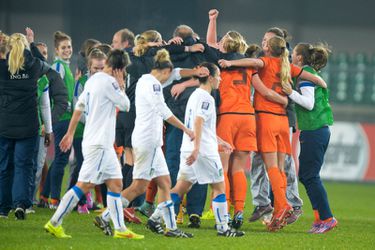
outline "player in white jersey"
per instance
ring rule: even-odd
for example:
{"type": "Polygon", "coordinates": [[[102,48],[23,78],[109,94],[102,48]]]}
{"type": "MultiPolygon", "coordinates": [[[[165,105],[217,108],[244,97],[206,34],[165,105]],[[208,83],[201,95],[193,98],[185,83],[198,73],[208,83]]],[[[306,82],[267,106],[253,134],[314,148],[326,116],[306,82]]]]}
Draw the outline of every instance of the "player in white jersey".
{"type": "MultiPolygon", "coordinates": [[[[176,237],[191,238],[192,234],[183,232],[177,228],[173,206],[173,203],[170,197],[170,189],[171,183],[168,168],[161,147],[163,144],[163,120],[182,130],[192,139],[194,138],[194,133],[175,117],[165,103],[162,90],[163,84],[168,84],[173,77],[180,78],[179,75],[208,75],[207,69],[199,70],[182,70],[177,72],[174,70],[167,51],[164,49],[158,51],[154,59],[154,65],[150,74],[143,75],[138,81],[135,95],[136,113],[135,128],[132,135],[133,148],[135,159],[135,163],[133,173],[133,182],[129,187],[122,191],[122,198],[123,206],[127,207],[132,200],[146,191],[147,186],[152,179],[154,179],[158,187],[159,208],[166,224],[166,231],[164,232],[161,226],[159,232],[169,237],[176,237]]],[[[105,210],[101,216],[94,218],[98,221],[108,221],[105,210]]]]}
{"type": "MultiPolygon", "coordinates": [[[[209,71],[209,76],[199,78],[200,87],[193,92],[188,101],[185,116],[185,125],[195,133],[195,140],[191,141],[185,134],[183,140],[181,147],[181,152],[180,167],[176,185],[171,191],[171,196],[176,208],[178,208],[181,201],[181,197],[189,191],[193,184],[197,182],[200,184],[211,184],[213,195],[212,205],[216,221],[217,235],[228,237],[239,237],[244,235],[244,232],[235,230],[230,228],[227,223],[227,218],[228,214],[224,182],[223,169],[218,151],[218,142],[224,151],[231,152],[232,150],[231,145],[216,136],[216,119],[215,100],[210,94],[212,90],[219,88],[220,78],[220,71],[218,67],[211,63],[203,63],[199,66],[206,67],[209,71]]],[[[160,213],[156,210],[150,218],[148,223],[149,227],[154,226],[153,231],[157,231],[157,226],[160,220],[160,213]]]]}
{"type": "Polygon", "coordinates": [[[127,53],[119,50],[114,50],[109,53],[104,70],[92,76],[87,82],[84,90],[80,96],[77,103],[67,132],[60,144],[61,150],[65,152],[69,150],[72,144],[74,133],[82,113],[84,113],[86,122],[83,138],[82,147],[84,161],[76,185],[65,194],[53,216],[44,227],[46,231],[59,238],[70,238],[70,235],[65,234],[61,224],[63,219],[76,205],[82,196],[91,190],[95,185],[104,183],[108,186],[107,201],[110,216],[115,226],[114,238],[124,238],[141,239],[145,236],[136,234],[126,228],[123,219],[123,213],[120,195],[122,188],[122,176],[120,164],[118,160],[113,146],[115,137],[116,107],[124,111],[128,111],[130,104],[129,100],[124,91],[125,85],[124,86],[123,74],[125,67],[130,63],[127,53]]]}

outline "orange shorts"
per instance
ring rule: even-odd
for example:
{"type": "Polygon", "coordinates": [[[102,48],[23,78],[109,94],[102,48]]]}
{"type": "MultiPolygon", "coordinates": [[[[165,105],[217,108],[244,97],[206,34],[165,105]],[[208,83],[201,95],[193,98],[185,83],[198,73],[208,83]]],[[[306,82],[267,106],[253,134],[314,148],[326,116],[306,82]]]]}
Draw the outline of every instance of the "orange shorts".
{"type": "Polygon", "coordinates": [[[257,131],[257,139],[259,152],[267,153],[268,152],[280,152],[288,154],[291,154],[291,146],[289,138],[289,133],[290,133],[288,120],[287,116],[281,116],[265,113],[257,113],[256,121],[257,131]]]}
{"type": "Polygon", "coordinates": [[[218,117],[217,130],[217,135],[222,139],[227,142],[232,146],[234,150],[241,151],[257,151],[256,132],[256,124],[254,115],[244,114],[223,114],[218,117]]]}

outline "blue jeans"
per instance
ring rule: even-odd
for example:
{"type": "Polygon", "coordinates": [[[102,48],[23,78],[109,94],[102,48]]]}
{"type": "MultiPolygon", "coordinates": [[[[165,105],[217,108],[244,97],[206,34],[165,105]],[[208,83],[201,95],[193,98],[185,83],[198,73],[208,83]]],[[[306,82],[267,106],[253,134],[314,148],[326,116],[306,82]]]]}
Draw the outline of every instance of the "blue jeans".
{"type": "Polygon", "coordinates": [[[31,206],[29,191],[30,183],[29,181],[33,171],[34,152],[38,138],[37,135],[33,137],[22,139],[11,139],[0,137],[0,214],[8,214],[12,207],[19,207],[26,208],[31,206]]]}
{"type": "Polygon", "coordinates": [[[54,134],[55,154],[55,158],[48,171],[48,174],[43,189],[42,195],[47,198],[51,196],[52,199],[60,200],[61,187],[64,174],[64,169],[68,162],[70,153],[70,149],[65,153],[61,151],[59,145],[63,137],[67,132],[70,120],[63,120],[65,121],[60,121],[54,124],[54,134]]]}
{"type": "Polygon", "coordinates": [[[33,204],[33,200],[35,187],[35,183],[36,175],[38,168],[38,156],[39,148],[40,140],[41,142],[39,135],[38,138],[36,141],[36,146],[34,152],[32,175],[29,176],[29,195],[30,203],[33,204]]]}
{"type": "MultiPolygon", "coordinates": [[[[177,177],[179,169],[180,161],[180,149],[182,142],[183,135],[183,131],[169,124],[168,123],[166,127],[165,140],[165,155],[167,164],[170,174],[171,179],[172,187],[174,187],[177,181],[177,177]]],[[[203,185],[195,184],[187,195],[187,210],[188,214],[196,214],[201,215],[203,211],[205,203],[207,192],[207,185],[203,185]]]]}
{"type": "Polygon", "coordinates": [[[319,129],[311,131],[301,131],[300,136],[300,151],[299,160],[300,164],[299,171],[299,179],[305,187],[312,206],[313,210],[318,210],[321,221],[327,219],[333,216],[330,208],[326,191],[321,181],[319,174],[324,161],[324,156],[328,146],[330,138],[330,132],[329,127],[324,127],[319,129]]]}

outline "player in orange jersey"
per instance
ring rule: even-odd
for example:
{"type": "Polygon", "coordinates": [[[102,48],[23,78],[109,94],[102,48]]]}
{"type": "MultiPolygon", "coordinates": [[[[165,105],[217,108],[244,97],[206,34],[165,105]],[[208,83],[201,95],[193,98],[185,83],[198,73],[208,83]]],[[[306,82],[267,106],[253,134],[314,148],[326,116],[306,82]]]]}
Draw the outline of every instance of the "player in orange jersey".
{"type": "MultiPolygon", "coordinates": [[[[268,174],[274,195],[274,212],[271,221],[268,225],[269,231],[275,231],[280,229],[286,224],[285,220],[289,217],[292,211],[292,207],[288,203],[286,197],[286,177],[284,171],[285,154],[291,154],[291,147],[289,139],[289,131],[288,120],[286,114],[285,107],[277,103],[269,101],[256,91],[254,100],[257,117],[257,129],[258,150],[262,153],[262,157],[267,169],[268,174]]],[[[258,68],[259,76],[267,87],[282,95],[282,86],[290,83],[292,77],[300,77],[314,82],[323,87],[327,86],[324,80],[300,69],[300,68],[290,64],[288,60],[288,53],[285,40],[279,36],[275,36],[262,45],[266,56],[258,59],[252,59],[248,58],[244,59],[231,61],[220,60],[219,65],[225,68],[234,66],[258,68]]]]}

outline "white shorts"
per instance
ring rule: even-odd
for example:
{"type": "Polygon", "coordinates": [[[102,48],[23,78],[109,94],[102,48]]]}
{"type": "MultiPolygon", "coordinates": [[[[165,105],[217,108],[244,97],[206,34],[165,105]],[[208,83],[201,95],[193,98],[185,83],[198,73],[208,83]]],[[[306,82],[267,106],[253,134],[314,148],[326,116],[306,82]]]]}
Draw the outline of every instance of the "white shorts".
{"type": "Polygon", "coordinates": [[[134,159],[133,179],[138,179],[151,180],[157,177],[169,175],[169,172],[164,155],[162,151],[161,147],[148,149],[144,148],[134,147],[133,149],[135,161],[134,159]]]}
{"type": "Polygon", "coordinates": [[[177,179],[187,181],[193,184],[197,182],[200,184],[208,184],[219,183],[224,181],[223,170],[222,164],[219,155],[215,156],[205,156],[199,155],[196,161],[190,166],[187,165],[186,162],[187,157],[189,157],[191,153],[182,152],[180,158],[180,167],[177,179]]]}
{"type": "Polygon", "coordinates": [[[116,154],[114,148],[82,147],[82,151],[84,160],[79,174],[78,181],[88,183],[101,184],[110,179],[122,179],[121,167],[116,154]]]}

